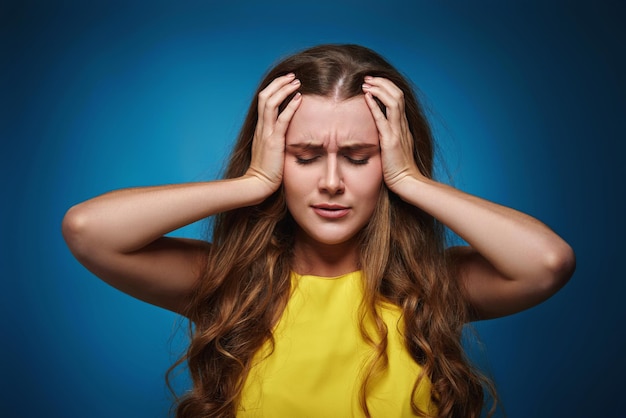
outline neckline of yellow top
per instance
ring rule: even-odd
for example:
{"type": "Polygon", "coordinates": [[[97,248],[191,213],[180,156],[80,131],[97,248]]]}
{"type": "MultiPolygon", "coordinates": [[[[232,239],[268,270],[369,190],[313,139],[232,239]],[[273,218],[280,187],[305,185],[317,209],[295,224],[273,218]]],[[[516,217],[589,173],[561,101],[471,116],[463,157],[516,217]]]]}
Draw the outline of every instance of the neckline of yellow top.
{"type": "Polygon", "coordinates": [[[362,274],[361,270],[354,271],[335,276],[321,276],[310,274],[301,274],[294,271],[291,272],[294,277],[298,279],[314,279],[328,281],[334,281],[349,278],[353,278],[361,275],[362,274]]]}

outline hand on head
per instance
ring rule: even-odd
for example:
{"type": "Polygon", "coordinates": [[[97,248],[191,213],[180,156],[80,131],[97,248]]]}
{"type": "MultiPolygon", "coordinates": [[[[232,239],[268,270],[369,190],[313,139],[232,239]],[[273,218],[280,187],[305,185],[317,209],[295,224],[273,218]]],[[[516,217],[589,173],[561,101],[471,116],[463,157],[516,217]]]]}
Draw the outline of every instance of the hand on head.
{"type": "Polygon", "coordinates": [[[408,177],[423,177],[418,168],[413,157],[414,145],[414,139],[410,131],[405,109],[404,93],[392,82],[386,78],[366,76],[362,87],[365,94],[365,99],[371,111],[379,131],[384,181],[391,191],[395,191],[401,182],[408,177]],[[374,98],[380,100],[386,109],[386,115],[381,110],[374,98]]]}
{"type": "Polygon", "coordinates": [[[282,182],[285,144],[285,136],[290,121],[301,101],[301,94],[297,93],[290,101],[283,111],[279,115],[279,106],[300,87],[300,82],[293,73],[274,79],[258,96],[258,119],[253,141],[251,163],[246,175],[256,177],[268,186],[270,194],[277,190],[282,182]]]}
{"type": "MultiPolygon", "coordinates": [[[[385,78],[366,76],[362,87],[365,99],[372,114],[379,132],[384,180],[387,185],[392,191],[397,189],[399,184],[408,177],[423,177],[416,165],[413,155],[414,145],[405,111],[404,93],[394,83],[385,78]],[[379,100],[386,108],[386,116],[381,109],[375,99],[379,100]]],[[[252,159],[247,175],[256,177],[268,186],[269,193],[276,191],[282,182],[286,133],[290,122],[301,102],[301,94],[297,92],[279,115],[279,106],[300,87],[300,82],[293,73],[274,79],[258,96],[258,119],[252,146],[252,159]]]]}

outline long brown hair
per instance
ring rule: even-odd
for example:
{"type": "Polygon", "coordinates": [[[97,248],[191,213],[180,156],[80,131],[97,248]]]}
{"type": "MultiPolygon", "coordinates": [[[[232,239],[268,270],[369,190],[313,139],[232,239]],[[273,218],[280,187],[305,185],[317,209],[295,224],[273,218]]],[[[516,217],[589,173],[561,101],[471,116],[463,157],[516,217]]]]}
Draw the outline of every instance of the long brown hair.
{"type": "MultiPolygon", "coordinates": [[[[360,235],[360,267],[363,272],[365,293],[361,308],[361,335],[372,347],[374,356],[367,368],[359,395],[361,409],[368,416],[367,394],[386,365],[387,329],[379,313],[381,302],[391,302],[402,308],[406,349],[423,370],[413,386],[414,395],[422,379],[431,381],[431,400],[436,406],[440,417],[479,417],[483,408],[484,386],[494,395],[491,383],[471,366],[465,355],[461,342],[463,327],[469,319],[468,306],[455,272],[454,261],[446,257],[444,229],[432,216],[403,201],[383,185],[375,213],[360,235]],[[373,336],[364,325],[366,316],[376,326],[373,336]]],[[[239,398],[254,355],[266,341],[273,343],[272,330],[282,313],[289,297],[294,233],[294,222],[287,210],[282,189],[257,206],[246,207],[219,214],[214,219],[213,242],[205,267],[186,313],[190,320],[191,343],[186,353],[174,367],[186,361],[194,386],[178,403],[176,414],[178,418],[203,417],[231,417],[236,414],[239,398]]],[[[320,45],[285,58],[268,72],[260,84],[249,109],[225,174],[225,179],[243,176],[250,164],[252,142],[258,116],[257,107],[258,93],[277,77],[293,72],[301,82],[300,93],[346,99],[362,94],[363,77],[367,75],[387,78],[403,91],[410,130],[414,140],[414,158],[421,172],[431,179],[433,171],[434,142],[428,122],[409,82],[380,55],[359,45],[320,45]]],[[[413,402],[413,411],[419,416],[429,416],[413,402]]]]}

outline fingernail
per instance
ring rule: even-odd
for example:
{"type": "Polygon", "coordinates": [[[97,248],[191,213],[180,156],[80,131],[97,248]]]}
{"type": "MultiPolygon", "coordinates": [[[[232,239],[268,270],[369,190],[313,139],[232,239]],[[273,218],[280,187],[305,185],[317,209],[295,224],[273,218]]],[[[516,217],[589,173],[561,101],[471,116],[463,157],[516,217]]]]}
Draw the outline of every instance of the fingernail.
{"type": "Polygon", "coordinates": [[[293,73],[288,73],[286,76],[286,77],[291,78],[295,77],[295,74],[293,73]]]}
{"type": "Polygon", "coordinates": [[[300,83],[300,80],[298,79],[296,79],[290,82],[292,83],[289,84],[293,84],[296,85],[300,83]]]}
{"type": "Polygon", "coordinates": [[[300,92],[297,92],[294,97],[293,100],[297,100],[301,99],[302,96],[300,92]]]}
{"type": "Polygon", "coordinates": [[[370,76],[369,76],[365,76],[364,79],[366,81],[370,81],[374,78],[370,76]]]}
{"type": "Polygon", "coordinates": [[[366,83],[364,83],[363,85],[362,83],[362,88],[364,89],[368,89],[372,87],[372,86],[366,83]]]}

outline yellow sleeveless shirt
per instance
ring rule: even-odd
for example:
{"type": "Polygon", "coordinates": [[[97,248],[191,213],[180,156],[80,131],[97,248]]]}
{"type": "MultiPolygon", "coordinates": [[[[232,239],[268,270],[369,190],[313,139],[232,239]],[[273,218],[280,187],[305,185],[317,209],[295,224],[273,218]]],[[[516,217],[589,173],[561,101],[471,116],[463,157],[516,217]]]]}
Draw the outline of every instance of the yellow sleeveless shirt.
{"type": "MultiPolygon", "coordinates": [[[[254,357],[253,366],[245,383],[236,417],[296,418],[355,417],[365,416],[358,402],[363,370],[373,351],[360,334],[358,322],[358,309],[363,293],[361,272],[354,272],[339,277],[327,278],[292,273],[292,294],[283,314],[274,331],[275,346],[272,352],[268,341],[254,357]]],[[[372,417],[390,418],[414,416],[410,405],[411,391],[422,368],[408,355],[403,342],[400,309],[392,304],[381,307],[381,315],[388,328],[388,369],[368,393],[368,406],[372,417]]],[[[423,378],[414,399],[421,410],[432,413],[437,410],[430,403],[430,382],[423,378]]]]}

